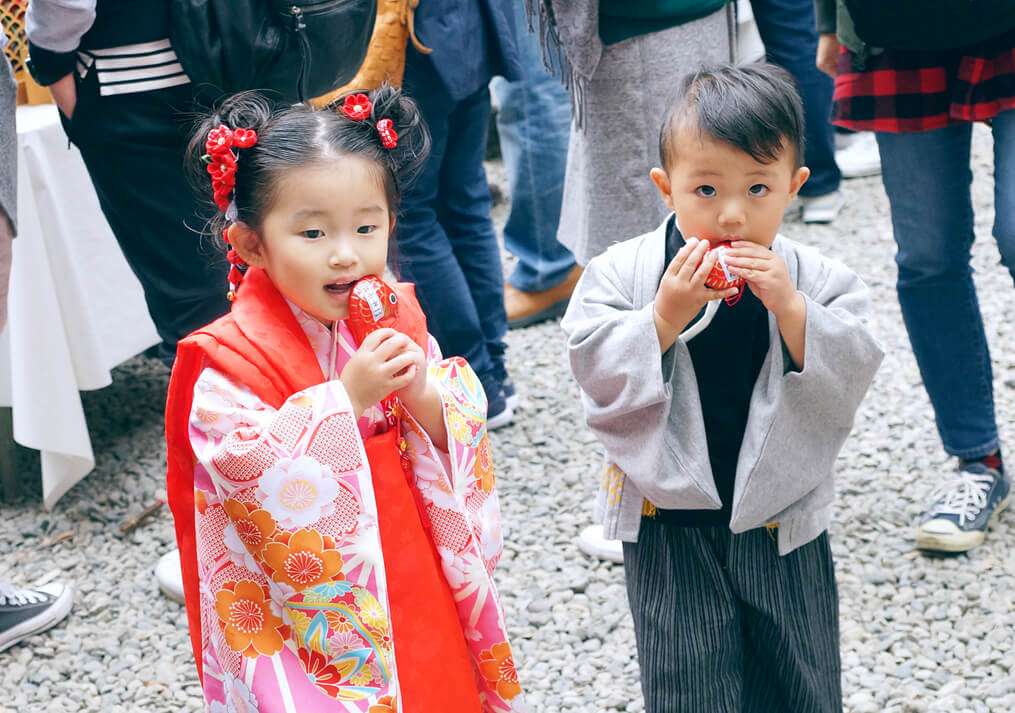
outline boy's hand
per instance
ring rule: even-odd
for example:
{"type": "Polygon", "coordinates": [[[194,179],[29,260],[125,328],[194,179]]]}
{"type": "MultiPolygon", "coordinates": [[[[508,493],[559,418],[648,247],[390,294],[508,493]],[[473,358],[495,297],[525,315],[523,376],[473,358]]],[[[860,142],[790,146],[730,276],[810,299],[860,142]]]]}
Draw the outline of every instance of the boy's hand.
{"type": "Polygon", "coordinates": [[[747,241],[735,241],[727,254],[727,264],[731,273],[743,277],[766,309],[776,316],[777,320],[789,310],[797,308],[801,298],[790,278],[784,260],[770,249],[758,244],[747,241]]]}
{"type": "Polygon", "coordinates": [[[667,267],[657,292],[654,305],[656,326],[662,352],[668,349],[687,325],[708,301],[734,296],[738,289],[714,290],[705,286],[705,282],[717,257],[717,253],[706,255],[710,242],[691,237],[687,240],[667,267]]]}
{"type": "Polygon", "coordinates": [[[408,337],[392,329],[383,328],[369,334],[343,369],[340,379],[349,396],[357,419],[367,407],[410,385],[419,375],[412,368],[418,361],[418,352],[411,349],[414,345],[408,337]]]}

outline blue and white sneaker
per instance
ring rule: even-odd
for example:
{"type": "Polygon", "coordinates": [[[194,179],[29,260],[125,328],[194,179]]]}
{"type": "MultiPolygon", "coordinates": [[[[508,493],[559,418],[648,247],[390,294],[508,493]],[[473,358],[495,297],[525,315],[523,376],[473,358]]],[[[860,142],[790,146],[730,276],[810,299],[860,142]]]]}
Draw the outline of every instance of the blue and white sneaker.
{"type": "Polygon", "coordinates": [[[916,532],[916,547],[922,550],[953,553],[968,551],[983,543],[988,526],[1009,504],[1010,483],[1001,472],[978,461],[967,463],[932,494],[932,503],[921,519],[916,532]]]}
{"type": "Polygon", "coordinates": [[[508,425],[513,421],[514,410],[505,395],[502,388],[495,397],[488,398],[487,421],[487,430],[492,431],[508,425]]]}

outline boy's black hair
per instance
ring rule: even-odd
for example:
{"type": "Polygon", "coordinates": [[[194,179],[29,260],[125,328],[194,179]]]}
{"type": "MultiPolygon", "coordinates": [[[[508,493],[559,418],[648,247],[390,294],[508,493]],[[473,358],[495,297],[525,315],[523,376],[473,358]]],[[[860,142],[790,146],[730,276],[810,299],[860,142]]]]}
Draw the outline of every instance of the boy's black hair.
{"type": "Polygon", "coordinates": [[[673,142],[675,132],[682,125],[692,127],[714,140],[725,142],[747,153],[760,163],[770,163],[778,159],[787,144],[795,153],[795,168],[803,165],[804,149],[804,116],[801,100],[791,76],[784,70],[771,64],[761,62],[742,66],[724,64],[705,67],[687,75],[682,79],[665,113],[660,132],[659,149],[663,168],[668,169],[675,157],[673,142]]]}

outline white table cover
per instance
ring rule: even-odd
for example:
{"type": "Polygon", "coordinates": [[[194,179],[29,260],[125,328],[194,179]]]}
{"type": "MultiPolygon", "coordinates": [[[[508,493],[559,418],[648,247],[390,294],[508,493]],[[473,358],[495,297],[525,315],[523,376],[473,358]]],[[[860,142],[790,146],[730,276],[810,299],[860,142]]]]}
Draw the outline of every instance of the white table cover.
{"type": "Polygon", "coordinates": [[[18,237],[14,240],[8,326],[0,338],[0,406],[13,406],[14,441],[41,452],[42,488],[45,507],[51,508],[63,494],[92,470],[95,462],[79,391],[98,389],[111,384],[111,368],[160,341],[147,311],[140,284],[130,270],[105,219],[78,150],[68,146],[54,105],[17,108],[18,158],[18,237]]]}

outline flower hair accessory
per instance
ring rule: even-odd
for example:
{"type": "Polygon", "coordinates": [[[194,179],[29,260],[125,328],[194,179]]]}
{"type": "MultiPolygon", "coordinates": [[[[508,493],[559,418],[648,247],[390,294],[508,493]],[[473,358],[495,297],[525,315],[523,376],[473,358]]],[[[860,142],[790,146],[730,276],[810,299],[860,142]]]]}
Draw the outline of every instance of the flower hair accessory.
{"type": "MultiPolygon", "coordinates": [[[[232,129],[222,124],[209,132],[205,145],[206,153],[202,158],[207,164],[207,169],[212,182],[213,199],[217,207],[226,214],[227,221],[236,221],[237,211],[234,198],[235,182],[238,156],[234,149],[250,148],[257,143],[256,131],[245,128],[232,129]]],[[[245,264],[231,245],[226,256],[230,264],[228,297],[231,302],[235,298],[235,293],[243,277],[241,269],[245,264]]],[[[229,244],[227,231],[223,231],[223,239],[229,244]]]]}
{"type": "MultiPolygon", "coordinates": [[[[373,110],[373,105],[367,94],[357,93],[345,97],[340,109],[345,116],[354,121],[363,122],[369,119],[373,110]]],[[[383,118],[376,122],[375,128],[384,147],[390,150],[397,147],[398,134],[395,130],[393,121],[389,118],[383,118]]]]}

